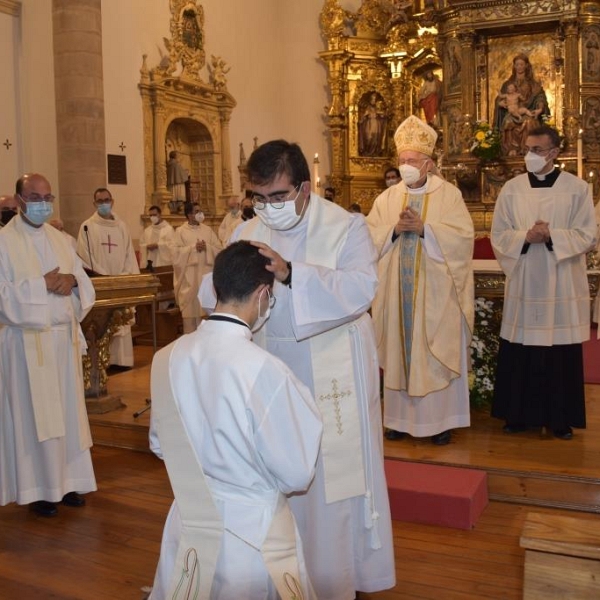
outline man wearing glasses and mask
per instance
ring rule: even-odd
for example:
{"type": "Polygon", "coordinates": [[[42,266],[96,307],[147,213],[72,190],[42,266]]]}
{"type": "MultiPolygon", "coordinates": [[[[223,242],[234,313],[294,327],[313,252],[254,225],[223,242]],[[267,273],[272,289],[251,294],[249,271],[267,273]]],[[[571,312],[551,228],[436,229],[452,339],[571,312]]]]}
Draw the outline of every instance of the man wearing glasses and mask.
{"type": "Polygon", "coordinates": [[[16,194],[20,212],[0,232],[0,442],[0,506],[9,503],[28,504],[40,516],[54,516],[57,512],[56,502],[71,506],[81,506],[86,502],[80,494],[97,490],[89,449],[92,445],[84,398],[81,356],[87,348],[79,324],[94,304],[95,292],[79,258],[64,235],[45,222],[52,216],[54,197],[46,177],[29,173],[18,180],[16,194]]]}
{"type": "Polygon", "coordinates": [[[407,434],[417,437],[431,437],[432,444],[443,445],[451,442],[451,429],[470,426],[468,375],[468,354],[474,315],[474,290],[472,268],[474,233],[473,223],[459,189],[433,173],[435,166],[432,158],[437,138],[436,131],[416,116],[410,116],[398,128],[394,136],[402,180],[377,197],[367,218],[379,256],[380,283],[373,308],[380,363],[384,371],[384,422],[387,440],[399,440],[407,434]]]}
{"type": "Polygon", "coordinates": [[[491,231],[491,242],[496,256],[506,276],[504,303],[492,415],[505,420],[504,432],[510,434],[521,432],[531,427],[547,427],[557,439],[569,440],[573,436],[572,427],[586,427],[582,342],[590,338],[590,297],[586,271],[586,253],[594,247],[596,227],[592,195],[586,182],[558,168],[554,163],[560,151],[560,139],[557,131],[547,125],[531,130],[525,141],[527,152],[524,158],[527,171],[504,184],[496,202],[491,231]]]}
{"type": "MultiPolygon", "coordinates": [[[[314,395],[324,423],[323,439],[315,479],[306,493],[292,496],[290,501],[304,545],[309,575],[319,600],[352,600],[357,591],[373,592],[393,587],[395,578],[390,512],[383,466],[379,381],[374,335],[368,311],[377,286],[376,255],[363,218],[311,193],[309,165],[299,146],[283,140],[275,140],[262,145],[251,154],[246,167],[257,217],[239,226],[232,238],[251,240],[270,261],[266,268],[275,275],[274,293],[277,302],[268,322],[254,337],[257,342],[285,362],[314,395]]],[[[200,297],[206,307],[214,307],[209,277],[204,278],[200,297]]]]}

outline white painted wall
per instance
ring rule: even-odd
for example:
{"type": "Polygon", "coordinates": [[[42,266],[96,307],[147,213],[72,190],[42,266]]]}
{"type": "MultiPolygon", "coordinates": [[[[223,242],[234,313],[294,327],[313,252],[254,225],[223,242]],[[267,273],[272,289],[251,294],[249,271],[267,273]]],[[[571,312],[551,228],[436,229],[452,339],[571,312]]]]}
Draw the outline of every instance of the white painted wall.
{"type": "MultiPolygon", "coordinates": [[[[240,141],[249,157],[255,135],[260,143],[279,137],[300,143],[311,165],[314,153],[318,152],[321,160],[320,175],[323,182],[329,171],[329,155],[323,109],[328,103],[326,67],[318,60],[317,53],[326,48],[319,30],[319,16],[324,0],[236,0],[204,0],[205,22],[205,50],[209,61],[211,54],[221,56],[231,67],[228,77],[228,89],[237,101],[230,124],[230,137],[235,191],[239,190],[238,165],[240,141]]],[[[124,142],[127,159],[128,185],[110,186],[116,201],[116,211],[127,222],[134,238],[138,238],[142,229],[140,217],[144,204],[144,177],[141,97],[137,87],[143,54],[148,54],[148,68],[155,66],[160,60],[159,46],[164,52],[163,37],[170,37],[169,0],[102,0],[103,56],[106,144],[107,153],[121,154],[120,143],[124,142]]],[[[46,174],[57,192],[57,173],[51,0],[23,0],[21,31],[15,42],[21,79],[16,99],[19,116],[21,170],[37,170],[46,174]]],[[[208,80],[206,67],[202,76],[208,80]]]]}

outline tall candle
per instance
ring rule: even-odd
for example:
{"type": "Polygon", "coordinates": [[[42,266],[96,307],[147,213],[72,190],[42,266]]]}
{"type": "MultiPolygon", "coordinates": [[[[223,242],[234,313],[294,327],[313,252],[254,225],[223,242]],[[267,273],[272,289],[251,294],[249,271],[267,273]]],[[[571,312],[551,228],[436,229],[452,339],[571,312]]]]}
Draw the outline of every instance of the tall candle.
{"type": "Polygon", "coordinates": [[[589,192],[593,201],[594,195],[594,185],[593,187],[594,172],[590,170],[588,178],[588,182],[589,192]]]}
{"type": "Polygon", "coordinates": [[[318,153],[315,153],[313,163],[313,191],[318,194],[318,186],[320,181],[319,174],[319,157],[318,153]]]}
{"type": "Polygon", "coordinates": [[[577,176],[581,178],[583,177],[583,142],[582,135],[583,131],[581,128],[578,133],[577,144],[577,176]]]}

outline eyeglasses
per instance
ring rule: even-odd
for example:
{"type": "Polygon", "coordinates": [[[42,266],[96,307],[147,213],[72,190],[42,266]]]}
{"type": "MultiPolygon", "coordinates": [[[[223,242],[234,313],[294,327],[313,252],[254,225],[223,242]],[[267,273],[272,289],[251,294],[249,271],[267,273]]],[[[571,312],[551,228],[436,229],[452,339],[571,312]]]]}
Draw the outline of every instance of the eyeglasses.
{"type": "Polygon", "coordinates": [[[19,195],[23,201],[28,202],[40,202],[44,201],[50,203],[54,201],[55,197],[54,195],[50,194],[43,196],[36,194],[31,194],[28,196],[24,196],[20,194],[19,195]]]}
{"type": "Polygon", "coordinates": [[[271,292],[267,290],[269,301],[269,309],[273,309],[276,303],[276,297],[270,293],[271,292]]]}
{"type": "Polygon", "coordinates": [[[298,188],[298,192],[293,200],[295,201],[298,197],[301,190],[302,182],[289,191],[280,191],[274,192],[265,196],[258,194],[253,194],[251,198],[254,208],[261,211],[268,204],[275,209],[281,209],[287,201],[292,200],[291,195],[298,188]]]}
{"type": "Polygon", "coordinates": [[[415,159],[409,158],[407,159],[399,159],[398,164],[400,165],[398,166],[407,165],[419,168],[429,159],[415,159]]]}
{"type": "Polygon", "coordinates": [[[556,147],[545,148],[542,148],[537,146],[531,147],[527,147],[526,145],[526,150],[527,150],[535,154],[540,156],[544,156],[546,155],[556,147]]]}

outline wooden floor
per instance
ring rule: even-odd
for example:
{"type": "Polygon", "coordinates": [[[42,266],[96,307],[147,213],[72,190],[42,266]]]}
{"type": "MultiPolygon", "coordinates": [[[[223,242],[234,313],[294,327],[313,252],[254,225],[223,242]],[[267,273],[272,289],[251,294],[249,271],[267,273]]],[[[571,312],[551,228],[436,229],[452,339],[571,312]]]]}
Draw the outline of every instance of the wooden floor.
{"type": "MultiPolygon", "coordinates": [[[[162,528],[173,495],[162,462],[149,453],[100,445],[96,436],[122,428],[115,441],[146,447],[150,410],[136,419],[132,413],[143,408],[149,395],[148,382],[151,348],[136,347],[136,369],[110,376],[109,391],[120,393],[128,407],[116,412],[90,417],[96,443],[92,453],[99,491],[88,495],[86,508],[59,507],[59,516],[49,519],[37,517],[25,507],[12,505],[0,508],[0,600],[141,600],[143,586],[151,585],[158,557],[162,528]]],[[[574,514],[563,510],[492,501],[472,531],[397,522],[393,523],[398,584],[392,591],[360,595],[363,600],[427,599],[470,600],[482,599],[515,600],[522,596],[524,551],[518,545],[524,519],[530,510],[555,514],[574,514]]],[[[569,443],[531,432],[514,437],[501,434],[501,424],[481,414],[474,415],[472,428],[458,431],[449,447],[436,448],[426,440],[410,440],[385,444],[386,455],[391,458],[486,468],[491,485],[495,472],[554,478],[554,488],[563,477],[568,485],[567,500],[572,500],[573,483],[582,482],[597,486],[600,469],[600,409],[599,386],[587,386],[589,426],[569,443]]],[[[598,519],[597,514],[577,513],[583,519],[598,519]]],[[[523,483],[522,491],[528,492],[530,483],[523,483]]]]}

